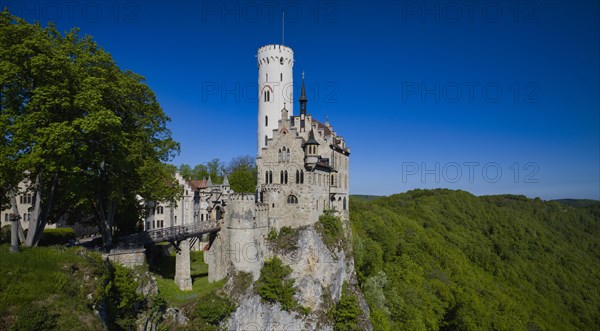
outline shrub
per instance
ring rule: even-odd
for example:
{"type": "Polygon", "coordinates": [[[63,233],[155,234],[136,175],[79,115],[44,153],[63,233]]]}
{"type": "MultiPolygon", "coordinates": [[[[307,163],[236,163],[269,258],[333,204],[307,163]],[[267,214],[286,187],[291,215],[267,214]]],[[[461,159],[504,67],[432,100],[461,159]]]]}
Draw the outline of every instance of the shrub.
{"type": "Polygon", "coordinates": [[[235,307],[226,297],[219,296],[216,291],[212,291],[208,296],[198,301],[196,308],[196,313],[199,318],[203,322],[207,325],[216,327],[223,320],[232,313],[235,307]]]}
{"type": "Polygon", "coordinates": [[[232,280],[230,293],[232,298],[234,299],[244,294],[251,285],[253,281],[253,276],[250,272],[238,271],[233,275],[232,280]]]}
{"type": "Polygon", "coordinates": [[[298,305],[293,298],[295,291],[293,287],[295,280],[288,277],[292,271],[290,267],[283,264],[279,258],[274,257],[271,259],[267,260],[261,270],[261,275],[256,284],[257,291],[263,300],[272,303],[279,302],[284,310],[290,310],[296,308],[298,305]]]}
{"type": "Polygon", "coordinates": [[[108,264],[109,271],[106,276],[105,296],[107,300],[109,315],[112,320],[108,322],[111,326],[110,329],[121,330],[128,330],[134,327],[138,308],[139,308],[145,299],[137,292],[138,282],[134,280],[134,276],[132,270],[117,264],[108,264]]]}
{"type": "Polygon", "coordinates": [[[12,329],[16,331],[39,331],[54,330],[57,325],[57,316],[48,312],[48,307],[36,303],[28,305],[24,305],[18,310],[16,318],[16,324],[12,329]]]}
{"type": "Polygon", "coordinates": [[[322,237],[326,245],[330,250],[336,247],[341,248],[344,242],[344,235],[342,223],[340,219],[330,213],[325,213],[319,217],[319,221],[316,223],[315,227],[322,237]]]}
{"type": "Polygon", "coordinates": [[[39,246],[61,245],[68,244],[70,240],[76,239],[76,234],[72,228],[58,228],[56,229],[45,229],[42,234],[39,241],[39,246]]]}
{"type": "Polygon", "coordinates": [[[0,228],[0,243],[10,243],[11,239],[11,225],[5,225],[0,228]]]}
{"type": "Polygon", "coordinates": [[[297,249],[297,244],[299,232],[299,229],[293,229],[289,227],[282,227],[277,234],[273,228],[268,235],[268,240],[275,245],[276,248],[286,251],[291,251],[297,249]]]}
{"type": "Polygon", "coordinates": [[[361,311],[359,307],[358,298],[349,290],[346,281],[343,286],[341,298],[337,305],[329,312],[334,321],[334,331],[361,330],[357,325],[361,311]]]}

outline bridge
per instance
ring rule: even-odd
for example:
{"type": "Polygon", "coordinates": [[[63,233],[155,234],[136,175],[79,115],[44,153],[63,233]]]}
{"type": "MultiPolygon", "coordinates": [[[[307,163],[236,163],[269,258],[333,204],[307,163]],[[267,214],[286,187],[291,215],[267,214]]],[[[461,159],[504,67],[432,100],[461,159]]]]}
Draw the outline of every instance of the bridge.
{"type": "Polygon", "coordinates": [[[174,244],[183,240],[199,237],[207,233],[217,233],[221,228],[220,221],[203,221],[190,224],[176,226],[140,232],[119,237],[116,246],[121,247],[143,246],[163,242],[170,242],[174,244]]]}
{"type": "Polygon", "coordinates": [[[111,260],[126,264],[134,264],[143,263],[145,256],[145,251],[144,246],[155,244],[162,242],[169,242],[173,244],[177,252],[176,257],[175,282],[181,290],[192,290],[192,283],[190,265],[190,247],[204,234],[210,234],[209,247],[213,242],[216,237],[217,232],[221,230],[221,224],[222,220],[213,221],[209,220],[182,225],[140,232],[123,236],[117,238],[116,243],[108,256],[111,260]],[[190,239],[192,240],[191,246],[190,239]]]}

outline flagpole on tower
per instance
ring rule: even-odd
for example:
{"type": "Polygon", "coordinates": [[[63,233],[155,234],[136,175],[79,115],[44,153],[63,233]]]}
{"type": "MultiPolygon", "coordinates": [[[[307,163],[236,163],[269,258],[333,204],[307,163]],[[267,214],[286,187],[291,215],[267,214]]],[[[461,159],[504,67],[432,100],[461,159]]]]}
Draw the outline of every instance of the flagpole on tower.
{"type": "Polygon", "coordinates": [[[284,45],[284,27],[285,17],[285,13],[283,10],[282,15],[282,45],[284,45]]]}

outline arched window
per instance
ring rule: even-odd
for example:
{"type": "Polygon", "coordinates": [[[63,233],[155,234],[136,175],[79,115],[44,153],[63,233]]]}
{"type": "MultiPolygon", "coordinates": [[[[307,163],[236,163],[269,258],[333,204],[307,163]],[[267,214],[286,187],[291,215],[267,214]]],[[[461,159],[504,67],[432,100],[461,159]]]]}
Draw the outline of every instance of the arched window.
{"type": "Polygon", "coordinates": [[[278,157],[280,162],[283,160],[281,147],[278,151],[278,157]]]}
{"type": "Polygon", "coordinates": [[[303,184],[304,182],[304,174],[302,169],[300,172],[300,183],[303,184]]]}
{"type": "Polygon", "coordinates": [[[289,195],[287,199],[287,202],[290,204],[297,204],[298,202],[298,201],[297,197],[293,195],[289,195]]]}
{"type": "Polygon", "coordinates": [[[268,126],[268,116],[265,116],[265,126],[268,126]]]}
{"type": "Polygon", "coordinates": [[[280,171],[280,184],[283,184],[284,182],[284,175],[283,171],[280,171]]]}
{"type": "Polygon", "coordinates": [[[296,184],[299,184],[300,182],[300,174],[299,170],[296,170],[296,184]]]}
{"type": "Polygon", "coordinates": [[[268,138],[266,134],[264,140],[264,142],[265,148],[267,146],[267,142],[268,138]]]}
{"type": "Polygon", "coordinates": [[[269,182],[269,173],[267,170],[265,173],[265,183],[268,184],[269,182]]]}
{"type": "Polygon", "coordinates": [[[284,176],[285,184],[289,183],[288,182],[288,173],[286,169],[284,172],[284,176]]]}
{"type": "Polygon", "coordinates": [[[280,81],[283,81],[283,75],[284,74],[280,73],[280,81]]]}
{"type": "Polygon", "coordinates": [[[282,56],[280,59],[280,64],[283,65],[284,64],[284,60],[282,56]]]}
{"type": "Polygon", "coordinates": [[[273,181],[273,175],[272,171],[269,171],[269,183],[271,183],[272,185],[273,181]]]}
{"type": "Polygon", "coordinates": [[[330,185],[333,186],[334,186],[334,176],[332,173],[331,177],[331,181],[330,185]]]}

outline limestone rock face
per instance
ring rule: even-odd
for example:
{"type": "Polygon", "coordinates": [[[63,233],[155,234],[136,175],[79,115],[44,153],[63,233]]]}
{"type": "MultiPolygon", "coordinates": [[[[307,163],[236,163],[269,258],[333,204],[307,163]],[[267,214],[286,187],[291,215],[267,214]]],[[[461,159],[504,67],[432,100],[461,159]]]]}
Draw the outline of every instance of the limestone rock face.
{"type": "MultiPolygon", "coordinates": [[[[292,268],[291,278],[295,279],[296,299],[299,305],[311,308],[311,313],[305,316],[297,312],[290,312],[282,310],[280,305],[262,302],[258,295],[249,293],[241,298],[238,309],[234,312],[226,324],[229,330],[332,330],[333,326],[326,316],[331,307],[340,299],[345,280],[352,286],[356,285],[353,260],[342,249],[329,250],[313,226],[308,226],[299,230],[297,249],[293,251],[283,252],[271,247],[267,253],[267,257],[277,256],[287,265],[292,268]]],[[[363,318],[360,326],[365,330],[373,330],[367,318],[363,318]]],[[[358,290],[362,310],[368,314],[368,307],[358,290]]]]}

